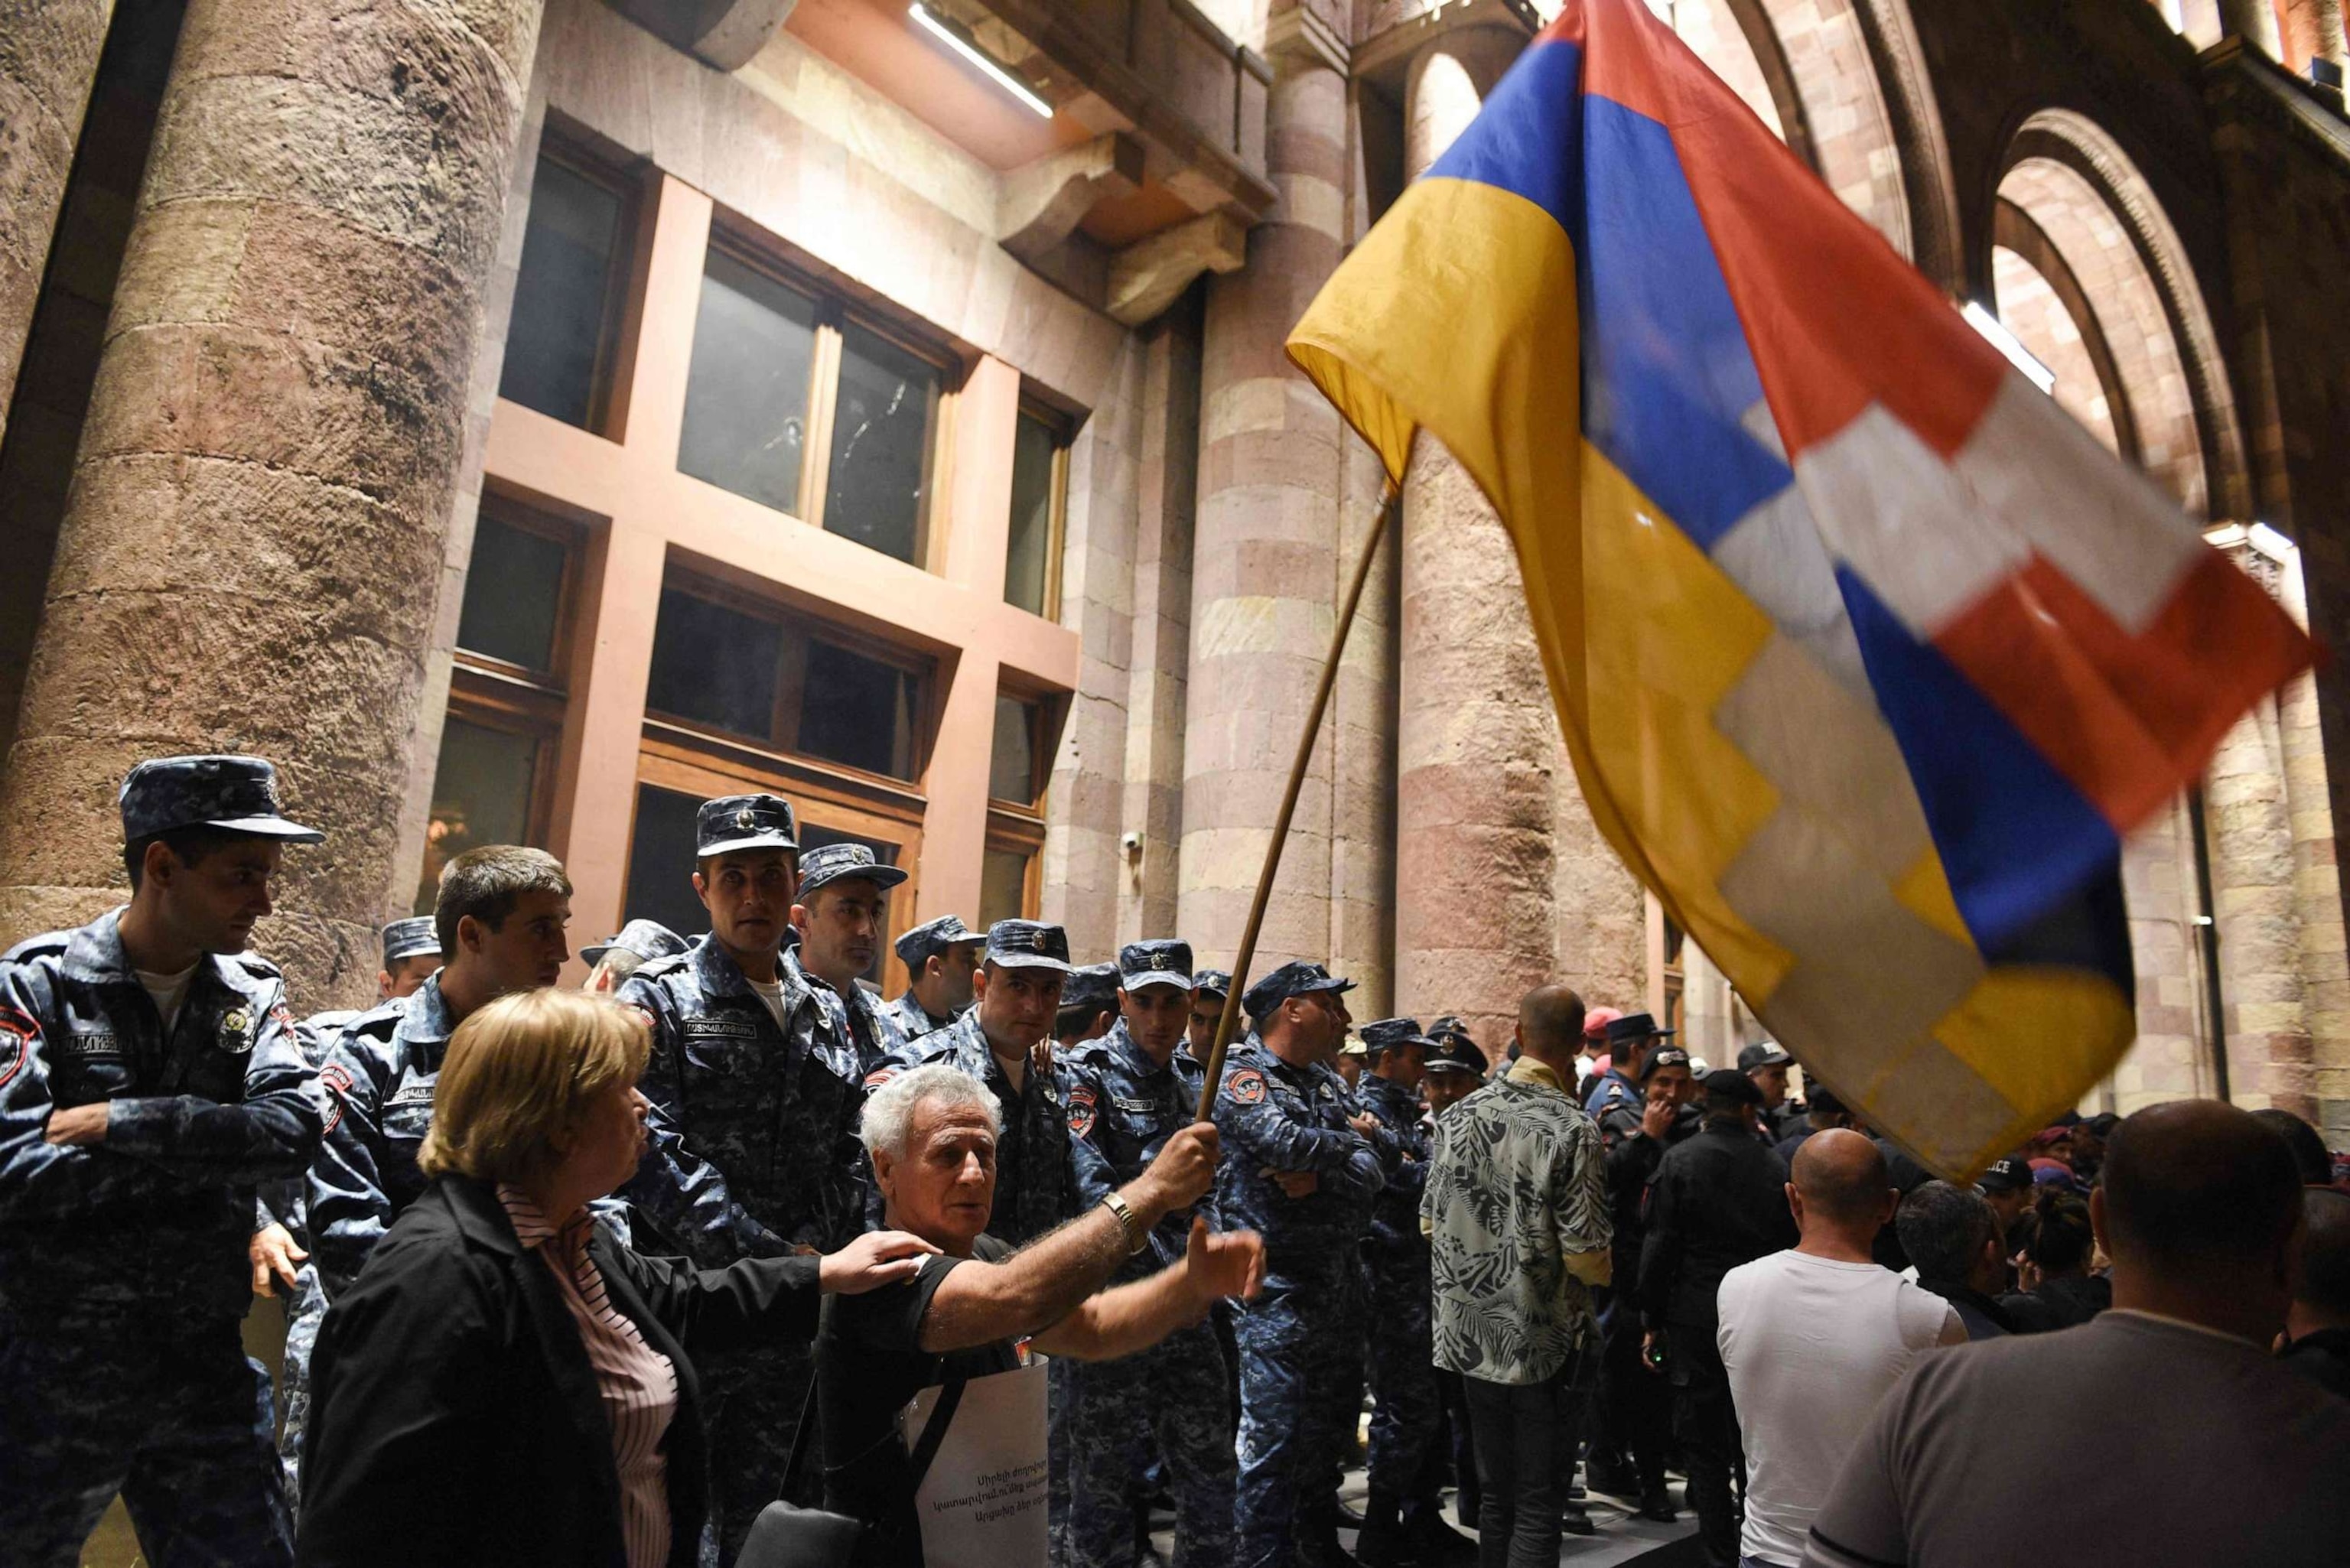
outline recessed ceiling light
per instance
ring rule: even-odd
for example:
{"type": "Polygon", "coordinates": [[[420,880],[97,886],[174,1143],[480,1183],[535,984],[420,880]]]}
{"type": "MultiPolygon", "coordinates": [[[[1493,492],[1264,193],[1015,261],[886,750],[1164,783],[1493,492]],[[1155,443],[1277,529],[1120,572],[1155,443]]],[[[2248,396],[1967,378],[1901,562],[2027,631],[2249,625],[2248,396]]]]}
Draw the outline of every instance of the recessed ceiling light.
{"type": "Polygon", "coordinates": [[[1047,119],[1054,118],[1054,107],[1008,68],[982,49],[959,29],[933,15],[918,0],[909,7],[911,19],[1035,113],[1047,119]]]}

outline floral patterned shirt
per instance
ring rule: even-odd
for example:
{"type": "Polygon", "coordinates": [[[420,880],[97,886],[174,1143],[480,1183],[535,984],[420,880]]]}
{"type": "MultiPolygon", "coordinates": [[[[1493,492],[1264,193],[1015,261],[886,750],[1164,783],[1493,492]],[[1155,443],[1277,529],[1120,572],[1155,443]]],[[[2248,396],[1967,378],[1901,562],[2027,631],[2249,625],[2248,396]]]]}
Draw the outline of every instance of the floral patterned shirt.
{"type": "Polygon", "coordinates": [[[1489,1382],[1514,1385],[1539,1383],[1558,1372],[1576,1349],[1596,1341],[1597,1327],[1589,1288],[1566,1267],[1568,1254],[1607,1251],[1613,1239],[1603,1150],[1596,1125],[1544,1074],[1498,1078],[1440,1116],[1420,1210],[1432,1241],[1434,1360],[1441,1367],[1489,1382]]]}

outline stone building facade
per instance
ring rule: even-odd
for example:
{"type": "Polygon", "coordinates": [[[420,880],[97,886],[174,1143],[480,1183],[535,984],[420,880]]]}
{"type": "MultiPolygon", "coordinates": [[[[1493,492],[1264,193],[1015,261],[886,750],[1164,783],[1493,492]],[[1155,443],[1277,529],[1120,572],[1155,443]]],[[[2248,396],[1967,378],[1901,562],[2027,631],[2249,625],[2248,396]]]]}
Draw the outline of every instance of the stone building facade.
{"type": "MultiPolygon", "coordinates": [[[[1235,947],[1338,601],[1380,501],[1378,467],[1284,358],[1287,327],[1393,196],[1456,136],[1542,20],[1524,0],[494,0],[337,9],[296,0],[0,0],[0,937],[78,919],[120,897],[111,789],[139,754],[227,746],[271,754],[328,845],[297,853],[265,943],[314,1007],[364,999],[374,934],[465,843],[523,837],[567,859],[583,937],[642,913],[691,922],[689,807],[702,794],[773,787],[799,802],[815,837],[861,837],[914,872],[891,920],[1031,912],[1066,922],[1083,957],[1172,932],[1215,962],[1235,947]]],[[[2337,649],[2350,629],[2350,329],[2339,306],[2350,219],[2342,10],[2333,0],[1651,0],[1657,11],[1859,213],[1953,299],[1982,305],[2053,374],[2053,395],[2119,454],[2146,467],[2337,649]]],[[[1734,1052],[1752,1021],[1600,842],[1559,744],[1504,535],[1445,453],[1424,450],[1378,555],[1302,795],[1257,961],[1324,958],[1364,982],[1357,1012],[1460,1011],[1497,1051],[1516,994],[1555,972],[1602,1002],[1676,1014],[1705,1054],[1734,1052]]],[[[2337,662],[2245,720],[2196,789],[2128,848],[2143,1038],[2099,1102],[2220,1093],[2310,1114],[2350,1144],[2350,979],[2333,821],[2350,772],[2350,677],[2337,662]]]]}

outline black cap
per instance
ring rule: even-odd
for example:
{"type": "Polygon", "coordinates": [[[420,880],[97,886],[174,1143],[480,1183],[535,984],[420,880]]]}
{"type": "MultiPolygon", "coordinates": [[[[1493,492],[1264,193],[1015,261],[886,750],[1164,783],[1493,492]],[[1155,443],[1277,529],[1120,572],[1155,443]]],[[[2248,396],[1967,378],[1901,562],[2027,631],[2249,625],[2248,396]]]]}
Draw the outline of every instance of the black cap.
{"type": "Polygon", "coordinates": [[[153,759],[137,763],[126,777],[118,797],[126,844],[133,843],[177,829],[198,826],[300,843],[321,842],[323,833],[283,817],[276,785],[276,769],[265,759],[244,755],[207,754],[153,759]]]}
{"type": "Polygon", "coordinates": [[[879,860],[870,846],[859,842],[840,842],[806,850],[800,857],[800,900],[803,904],[817,890],[835,882],[848,880],[868,880],[885,891],[908,880],[908,873],[879,860]]]}
{"type": "Polygon", "coordinates": [[[1486,1071],[1486,1060],[1465,1034],[1443,1036],[1425,1058],[1425,1070],[1430,1073],[1464,1073],[1482,1078],[1486,1071]]]}
{"type": "Polygon", "coordinates": [[[1742,1049],[1737,1059],[1737,1065],[1740,1071],[1750,1072],[1768,1066],[1791,1064],[1794,1059],[1774,1042],[1765,1041],[1749,1044],[1742,1049]]]}
{"type": "Polygon", "coordinates": [[[697,858],[755,848],[798,849],[793,807],[782,796],[762,793],[719,797],[702,802],[697,813],[697,858]]]}
{"type": "Polygon", "coordinates": [[[1761,1106],[1762,1101],[1762,1091],[1741,1069],[1731,1067],[1711,1069],[1701,1080],[1702,1092],[1710,1104],[1761,1106]]]}
{"type": "Polygon", "coordinates": [[[1196,971],[1194,977],[1194,989],[1201,995],[1222,999],[1229,996],[1232,981],[1229,971],[1218,969],[1202,969],[1196,971]]]}
{"type": "Polygon", "coordinates": [[[1325,992],[1340,993],[1354,989],[1354,981],[1331,975],[1322,964],[1295,961],[1282,965],[1250,987],[1243,998],[1243,1007],[1252,1018],[1262,1018],[1293,997],[1325,992]]]}
{"type": "Polygon", "coordinates": [[[584,947],[579,953],[582,961],[592,966],[600,961],[608,952],[616,949],[633,953],[640,960],[647,962],[686,951],[689,944],[681,937],[659,922],[646,919],[636,919],[626,923],[620,932],[603,943],[584,947]]]}
{"type": "Polygon", "coordinates": [[[1606,1039],[1612,1052],[1617,1046],[1654,1037],[1669,1037],[1677,1032],[1668,1029],[1659,1029],[1651,1014],[1644,1012],[1627,1014],[1609,1023],[1607,1027],[1606,1039]]]}
{"type": "Polygon", "coordinates": [[[1406,1016],[1375,1021],[1358,1025],[1357,1031],[1369,1054],[1377,1054],[1401,1045],[1416,1043],[1433,1049],[1438,1043],[1422,1032],[1417,1021],[1406,1016]]]}
{"type": "Polygon", "coordinates": [[[1658,1071],[1666,1067],[1677,1066],[1687,1068],[1691,1067],[1691,1058],[1688,1052],[1676,1048],[1665,1048],[1651,1053],[1644,1059],[1639,1075],[1639,1081],[1645,1083],[1658,1071]]]}
{"type": "Polygon", "coordinates": [[[2033,1172],[2027,1158],[2018,1154],[2011,1154],[1992,1162],[1978,1178],[1976,1185],[1988,1192],[2030,1191],[2033,1185],[2033,1172]]]}
{"type": "Polygon", "coordinates": [[[1116,964],[1102,963],[1070,968],[1059,1002],[1062,1009],[1076,1008],[1107,1009],[1116,1006],[1116,995],[1119,983],[1119,970],[1116,964]]]}
{"type": "Polygon", "coordinates": [[[985,940],[983,933],[972,931],[957,915],[948,914],[914,927],[900,935],[894,945],[897,954],[910,969],[918,971],[929,958],[959,944],[983,944],[985,940]]]}
{"type": "Polygon", "coordinates": [[[1188,943],[1174,939],[1131,943],[1120,948],[1117,968],[1118,988],[1132,992],[1152,985],[1170,985],[1188,991],[1193,989],[1191,951],[1188,943]]]}
{"type": "Polygon", "coordinates": [[[1473,1046],[1473,1039],[1465,1023],[1458,1014],[1443,1014],[1437,1017],[1430,1023],[1427,1032],[1430,1037],[1440,1042],[1450,1040],[1473,1046]]]}
{"type": "Polygon", "coordinates": [[[1019,919],[1009,919],[995,922],[986,936],[985,961],[1001,968],[1045,968],[1066,976],[1071,973],[1066,933],[1061,926],[1019,919]]]}
{"type": "Polygon", "coordinates": [[[437,956],[441,953],[435,919],[428,915],[399,919],[385,925],[381,931],[382,963],[387,971],[395,963],[411,957],[428,954],[437,956]]]}

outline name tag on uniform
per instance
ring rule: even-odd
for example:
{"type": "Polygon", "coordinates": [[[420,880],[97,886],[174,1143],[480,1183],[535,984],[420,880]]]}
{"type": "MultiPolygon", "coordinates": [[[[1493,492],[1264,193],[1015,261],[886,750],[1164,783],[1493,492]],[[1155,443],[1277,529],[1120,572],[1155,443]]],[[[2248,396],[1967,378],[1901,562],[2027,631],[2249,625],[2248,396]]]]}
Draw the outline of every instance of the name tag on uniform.
{"type": "Polygon", "coordinates": [[[751,1020],[733,1017],[703,1015],[681,1020],[681,1032],[689,1038],[717,1038],[751,1039],[756,1036],[756,1026],[751,1020]]]}
{"type": "Polygon", "coordinates": [[[420,1105],[430,1106],[433,1098],[433,1089],[431,1085],[405,1086],[393,1095],[386,1103],[388,1109],[420,1105]]]}
{"type": "Polygon", "coordinates": [[[63,1054],[83,1060],[121,1060],[126,1054],[116,1035],[109,1032],[76,1032],[65,1036],[63,1054]]]}
{"type": "Polygon", "coordinates": [[[1154,1103],[1148,1099],[1138,1099],[1113,1096],[1113,1102],[1118,1110],[1131,1114],[1149,1114],[1157,1108],[1154,1103]]]}

